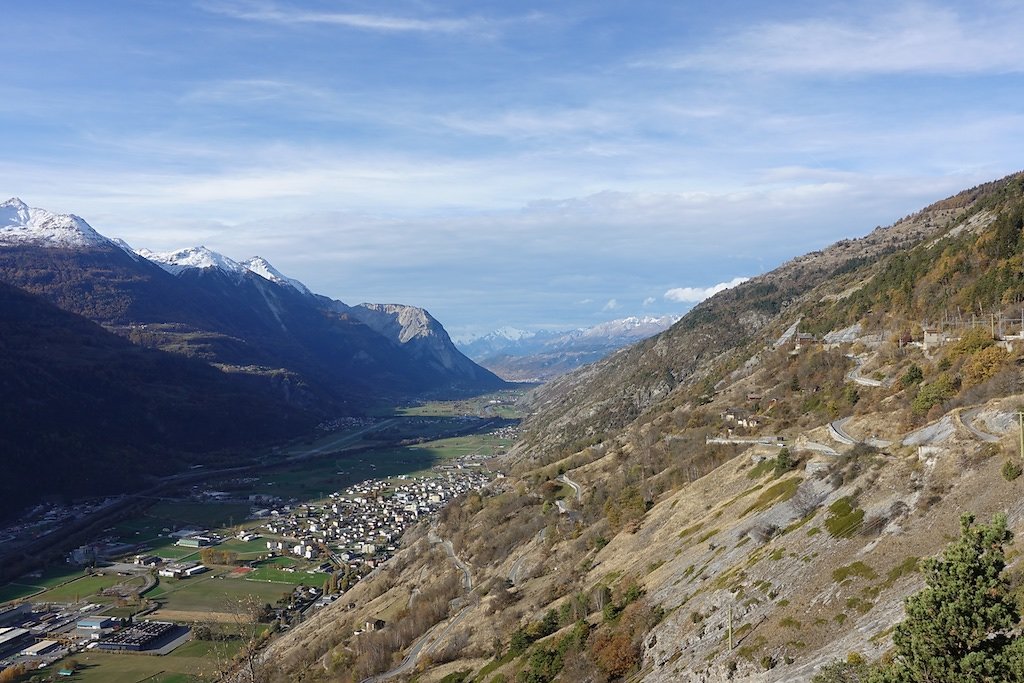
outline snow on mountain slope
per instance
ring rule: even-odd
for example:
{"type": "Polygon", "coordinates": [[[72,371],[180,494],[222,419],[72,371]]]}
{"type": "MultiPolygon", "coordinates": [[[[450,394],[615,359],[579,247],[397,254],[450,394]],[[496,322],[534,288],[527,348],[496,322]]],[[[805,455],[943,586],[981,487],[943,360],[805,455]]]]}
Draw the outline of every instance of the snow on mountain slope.
{"type": "Polygon", "coordinates": [[[177,275],[188,269],[203,269],[216,268],[226,273],[241,275],[248,271],[246,267],[218,253],[208,249],[204,246],[196,246],[169,252],[158,253],[145,249],[139,249],[136,253],[155,263],[168,272],[177,275]]]}
{"type": "Polygon", "coordinates": [[[89,248],[109,245],[110,241],[98,233],[80,217],[68,214],[55,214],[39,208],[30,208],[18,198],[12,198],[0,204],[0,245],[28,245],[58,248],[89,248]]]}
{"type": "Polygon", "coordinates": [[[547,330],[525,331],[513,328],[502,328],[481,336],[457,340],[457,346],[472,358],[483,358],[494,353],[504,353],[517,356],[578,346],[583,344],[614,348],[646,338],[665,330],[678,320],[678,315],[657,317],[631,317],[600,323],[591,327],[558,331],[547,330]]]}
{"type": "Polygon", "coordinates": [[[239,264],[250,271],[270,281],[280,285],[291,287],[304,294],[313,294],[302,282],[284,275],[270,264],[267,260],[259,256],[255,256],[243,261],[239,264]]]}

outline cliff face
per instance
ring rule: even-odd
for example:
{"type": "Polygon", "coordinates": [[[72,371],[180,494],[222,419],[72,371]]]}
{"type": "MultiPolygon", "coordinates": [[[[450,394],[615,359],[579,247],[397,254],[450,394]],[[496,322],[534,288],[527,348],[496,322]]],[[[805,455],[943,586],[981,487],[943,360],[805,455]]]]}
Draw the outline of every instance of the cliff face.
{"type": "MultiPolygon", "coordinates": [[[[427,647],[412,653],[423,682],[466,671],[470,681],[809,681],[822,665],[853,653],[875,660],[891,647],[892,628],[903,616],[903,599],[923,586],[918,561],[939,551],[957,532],[960,513],[973,512],[980,520],[1005,511],[1013,530],[1024,529],[1020,483],[1004,465],[1016,455],[1015,411],[1024,404],[1019,292],[1024,283],[1024,190],[1019,175],[956,196],[858,240],[841,242],[707,300],[668,331],[593,366],[542,387],[531,398],[525,436],[502,464],[509,476],[447,508],[433,531],[471,572],[473,589],[461,593],[427,647]],[[964,292],[977,298],[974,316],[964,315],[964,292]]],[[[353,680],[388,668],[407,652],[404,640],[370,658],[352,628],[433,578],[457,574],[440,546],[414,536],[390,567],[346,594],[347,608],[332,607],[273,646],[280,680],[353,680]]]]}
{"type": "Polygon", "coordinates": [[[416,360],[427,367],[452,374],[452,385],[478,386],[494,389],[505,386],[505,382],[489,371],[477,365],[458,350],[443,327],[423,308],[398,304],[369,304],[365,303],[347,309],[351,315],[391,341],[399,345],[416,360]]]}

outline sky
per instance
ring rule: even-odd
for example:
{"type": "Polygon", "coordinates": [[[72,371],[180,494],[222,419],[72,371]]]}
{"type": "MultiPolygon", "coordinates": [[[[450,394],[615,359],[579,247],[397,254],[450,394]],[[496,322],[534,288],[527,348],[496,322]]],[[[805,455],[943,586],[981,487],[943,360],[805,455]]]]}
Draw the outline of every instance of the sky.
{"type": "Polygon", "coordinates": [[[963,189],[1024,169],[1024,6],[1014,0],[954,2],[803,2],[620,0],[505,1],[189,0],[45,0],[5,4],[0,81],[0,194],[47,210],[79,214],[100,232],[158,252],[202,244],[237,260],[258,254],[316,291],[347,302],[398,302],[424,306],[457,337],[503,327],[565,329],[633,315],[681,314],[706,295],[843,238],[859,236],[963,189]]]}

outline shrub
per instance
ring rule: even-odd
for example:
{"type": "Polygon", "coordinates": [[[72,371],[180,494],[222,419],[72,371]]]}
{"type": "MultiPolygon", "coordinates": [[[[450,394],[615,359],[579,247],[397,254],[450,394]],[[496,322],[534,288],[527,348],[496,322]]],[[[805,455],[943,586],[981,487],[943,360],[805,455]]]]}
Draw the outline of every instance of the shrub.
{"type": "Polygon", "coordinates": [[[996,375],[1009,358],[1009,354],[1002,348],[998,346],[991,346],[976,353],[964,364],[962,369],[963,385],[967,387],[978,385],[996,375]]]}
{"type": "Polygon", "coordinates": [[[1013,460],[1007,460],[1002,467],[1001,473],[1004,479],[1008,481],[1013,481],[1019,477],[1024,471],[1021,466],[1013,460]]]}
{"type": "Polygon", "coordinates": [[[976,327],[964,333],[958,341],[950,346],[949,357],[955,359],[963,356],[970,355],[994,345],[994,341],[990,332],[984,328],[976,327]]]}
{"type": "Polygon", "coordinates": [[[914,412],[920,414],[925,414],[934,406],[936,406],[953,397],[956,393],[957,388],[954,380],[949,374],[942,374],[932,382],[921,386],[912,402],[911,406],[914,412]]]}
{"type": "Polygon", "coordinates": [[[846,661],[836,660],[822,668],[812,679],[812,683],[866,683],[871,672],[871,667],[859,653],[849,653],[846,661]]]}
{"type": "Polygon", "coordinates": [[[777,476],[782,474],[794,468],[796,464],[789,449],[784,446],[779,452],[774,463],[774,471],[777,476]]]}
{"type": "Polygon", "coordinates": [[[904,389],[917,384],[923,381],[924,377],[922,369],[916,363],[911,365],[905,373],[900,377],[899,382],[900,387],[904,389]]]}

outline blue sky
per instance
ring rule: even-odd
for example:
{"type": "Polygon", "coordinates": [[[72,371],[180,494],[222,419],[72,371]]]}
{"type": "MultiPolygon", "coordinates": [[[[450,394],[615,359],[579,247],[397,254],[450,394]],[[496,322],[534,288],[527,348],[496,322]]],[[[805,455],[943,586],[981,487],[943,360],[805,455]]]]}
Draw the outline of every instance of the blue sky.
{"type": "Polygon", "coordinates": [[[202,243],[238,260],[258,253],[315,290],[351,303],[397,301],[425,306],[456,335],[500,327],[571,327],[624,316],[684,312],[708,287],[770,270],[788,258],[888,223],[950,193],[1024,168],[1024,10],[1018,2],[696,2],[568,0],[555,3],[408,0],[389,3],[299,0],[46,0],[5,6],[0,82],[0,193],[52,210],[80,214],[101,232],[158,251],[202,243]]]}

